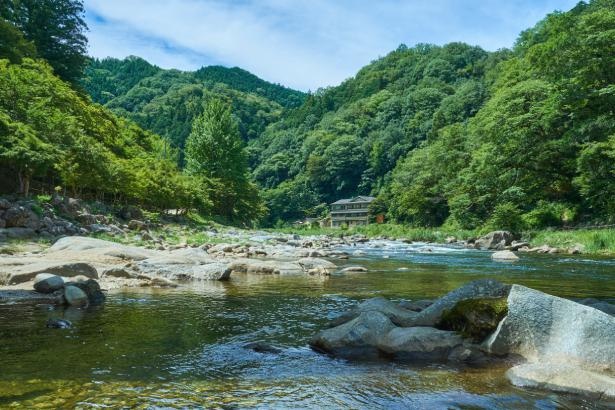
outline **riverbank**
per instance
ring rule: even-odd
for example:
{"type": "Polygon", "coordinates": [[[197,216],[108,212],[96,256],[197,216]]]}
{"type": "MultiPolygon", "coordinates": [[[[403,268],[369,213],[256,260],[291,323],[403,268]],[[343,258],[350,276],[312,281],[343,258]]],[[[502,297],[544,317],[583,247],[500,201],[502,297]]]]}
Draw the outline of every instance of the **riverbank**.
{"type": "MultiPolygon", "coordinates": [[[[385,237],[391,239],[430,242],[444,244],[459,241],[471,241],[487,233],[479,230],[457,230],[437,228],[418,228],[394,224],[372,224],[365,226],[357,226],[346,229],[332,228],[311,228],[298,227],[274,229],[267,229],[268,232],[274,232],[303,235],[322,235],[341,236],[364,235],[369,238],[385,237]]],[[[529,248],[547,247],[553,249],[568,250],[576,247],[579,253],[590,255],[615,256],[615,229],[611,228],[605,229],[581,229],[571,230],[545,230],[524,232],[518,235],[518,242],[527,242],[529,248]]]]}

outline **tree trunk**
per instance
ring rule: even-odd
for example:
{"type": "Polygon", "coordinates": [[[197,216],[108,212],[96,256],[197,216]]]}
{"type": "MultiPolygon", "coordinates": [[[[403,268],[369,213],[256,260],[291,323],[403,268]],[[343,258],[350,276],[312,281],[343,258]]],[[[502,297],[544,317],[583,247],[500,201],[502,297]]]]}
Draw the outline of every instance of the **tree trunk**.
{"type": "Polygon", "coordinates": [[[20,193],[24,194],[24,198],[29,196],[30,185],[30,181],[31,177],[28,173],[21,170],[18,173],[19,185],[21,186],[19,187],[20,193]]]}

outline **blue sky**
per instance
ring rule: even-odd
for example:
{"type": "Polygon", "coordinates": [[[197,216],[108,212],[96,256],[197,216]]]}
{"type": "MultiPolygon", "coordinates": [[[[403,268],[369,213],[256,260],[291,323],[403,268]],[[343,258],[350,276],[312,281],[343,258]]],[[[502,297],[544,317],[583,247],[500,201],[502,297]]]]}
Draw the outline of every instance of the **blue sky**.
{"type": "Polygon", "coordinates": [[[491,50],[511,46],[521,30],[529,28],[553,10],[568,10],[576,4],[577,0],[404,0],[120,0],[85,0],[90,54],[99,58],[110,56],[121,58],[134,54],[164,68],[193,70],[205,65],[240,66],[267,80],[305,91],[337,84],[356,73],[362,66],[394,49],[402,42],[410,46],[419,43],[443,44],[453,41],[462,41],[491,50]]]}

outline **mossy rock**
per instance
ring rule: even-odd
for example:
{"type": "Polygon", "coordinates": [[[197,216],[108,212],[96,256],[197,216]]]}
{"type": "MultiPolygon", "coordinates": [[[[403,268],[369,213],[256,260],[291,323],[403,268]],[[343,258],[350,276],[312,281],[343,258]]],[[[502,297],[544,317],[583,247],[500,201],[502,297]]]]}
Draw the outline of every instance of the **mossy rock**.
{"type": "Polygon", "coordinates": [[[440,320],[436,327],[443,330],[453,330],[459,332],[466,338],[471,338],[476,342],[480,342],[496,329],[499,323],[507,314],[507,298],[484,298],[468,299],[460,301],[451,309],[444,311],[440,320]]]}

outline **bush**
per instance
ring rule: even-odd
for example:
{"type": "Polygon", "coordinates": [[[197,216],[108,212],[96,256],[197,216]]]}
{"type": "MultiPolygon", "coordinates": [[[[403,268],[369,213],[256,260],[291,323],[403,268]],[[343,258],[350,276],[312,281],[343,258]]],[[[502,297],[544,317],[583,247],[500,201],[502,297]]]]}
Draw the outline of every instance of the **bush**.
{"type": "Polygon", "coordinates": [[[520,232],[525,228],[521,210],[514,204],[507,202],[502,204],[498,204],[494,209],[484,227],[484,229],[489,231],[496,230],[507,230],[514,233],[520,232]]]}
{"type": "Polygon", "coordinates": [[[557,227],[562,226],[576,219],[577,211],[575,208],[561,203],[553,203],[544,201],[540,201],[533,210],[523,215],[522,218],[527,228],[532,229],[539,229],[547,227],[557,227]]]}

